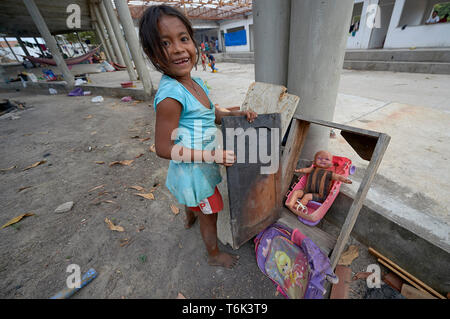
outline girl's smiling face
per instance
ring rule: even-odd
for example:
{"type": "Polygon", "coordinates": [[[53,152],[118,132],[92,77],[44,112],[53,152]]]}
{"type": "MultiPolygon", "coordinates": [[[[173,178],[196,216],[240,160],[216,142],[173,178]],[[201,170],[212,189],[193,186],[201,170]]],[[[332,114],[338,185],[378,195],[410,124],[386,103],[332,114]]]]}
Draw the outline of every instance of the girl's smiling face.
{"type": "Polygon", "coordinates": [[[176,78],[190,77],[190,73],[196,62],[196,50],[195,45],[190,36],[186,27],[180,19],[174,16],[162,15],[158,22],[158,28],[162,46],[166,55],[168,61],[168,65],[164,65],[164,68],[168,74],[176,78]]]}

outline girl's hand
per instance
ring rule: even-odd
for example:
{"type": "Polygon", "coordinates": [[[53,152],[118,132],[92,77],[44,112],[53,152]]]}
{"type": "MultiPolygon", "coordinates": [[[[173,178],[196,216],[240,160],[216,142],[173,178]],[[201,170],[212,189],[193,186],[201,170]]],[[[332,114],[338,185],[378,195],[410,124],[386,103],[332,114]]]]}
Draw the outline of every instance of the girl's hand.
{"type": "Polygon", "coordinates": [[[248,121],[248,122],[252,123],[257,116],[258,116],[257,113],[251,110],[247,110],[249,111],[242,111],[241,114],[245,116],[246,116],[246,117],[248,121]]]}
{"type": "Polygon", "coordinates": [[[303,169],[295,169],[294,172],[297,173],[304,173],[303,169]]]}
{"type": "Polygon", "coordinates": [[[213,151],[213,153],[214,161],[219,164],[221,164],[227,167],[232,166],[236,160],[236,157],[233,151],[227,150],[219,150],[216,152],[220,152],[217,154],[215,154],[216,151],[213,151]]]}

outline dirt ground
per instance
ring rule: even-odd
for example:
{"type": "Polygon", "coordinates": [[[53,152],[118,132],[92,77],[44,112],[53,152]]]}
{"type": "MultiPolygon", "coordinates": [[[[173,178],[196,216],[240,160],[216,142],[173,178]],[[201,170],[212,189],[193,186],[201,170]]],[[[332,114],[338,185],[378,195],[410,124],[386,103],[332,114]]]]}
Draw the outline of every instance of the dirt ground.
{"type": "MultiPolygon", "coordinates": [[[[2,150],[0,169],[15,167],[1,173],[1,207],[0,222],[1,226],[13,217],[29,212],[36,214],[0,231],[0,298],[48,298],[64,287],[68,274],[65,270],[70,263],[79,265],[82,273],[93,267],[99,276],[90,284],[78,292],[73,298],[175,298],[180,291],[186,298],[277,298],[273,284],[258,270],[255,260],[253,243],[249,242],[237,251],[240,256],[239,264],[233,271],[209,266],[206,262],[206,253],[201,240],[198,223],[190,230],[184,230],[182,206],[176,216],[169,206],[177,204],[164,185],[168,161],[159,158],[148,149],[154,142],[154,110],[145,103],[123,103],[118,99],[106,98],[103,103],[93,104],[90,97],[79,97],[32,95],[17,93],[1,93],[0,97],[25,102],[28,109],[17,114],[19,119],[1,119],[0,131],[2,150]],[[74,201],[73,209],[66,213],[55,214],[56,207],[68,201],[74,201]],[[105,222],[105,218],[124,228],[124,232],[111,231],[105,222]],[[134,193],[148,193],[157,184],[153,200],[145,199],[134,193]],[[134,160],[129,166],[109,165],[112,161],[134,160]],[[44,164],[25,170],[31,164],[46,159],[44,164]],[[146,192],[128,188],[136,185],[143,187],[146,192]]],[[[221,245],[224,250],[233,250],[221,245]]]]}
{"type": "MultiPolygon", "coordinates": [[[[1,197],[0,226],[19,215],[30,212],[35,213],[13,225],[0,230],[0,298],[49,298],[66,286],[67,265],[78,264],[82,273],[93,267],[99,276],[71,298],[176,298],[179,292],[187,298],[232,298],[285,299],[275,291],[273,283],[257,268],[253,242],[248,242],[235,252],[240,256],[238,266],[231,270],[208,266],[198,223],[188,230],[184,230],[184,211],[164,186],[168,161],[159,158],[150,149],[154,141],[154,111],[148,102],[124,103],[120,99],[104,97],[104,102],[96,104],[91,102],[91,97],[70,97],[63,95],[31,95],[24,92],[2,92],[0,97],[25,103],[26,110],[15,113],[15,119],[0,118],[0,140],[2,144],[0,160],[1,197]],[[70,201],[74,202],[73,208],[67,213],[54,213],[57,206],[70,201]],[[124,228],[123,232],[113,231],[108,228],[105,218],[124,228]],[[154,187],[154,200],[142,198],[135,193],[148,193],[154,187]],[[110,165],[110,162],[132,160],[130,165],[110,165]],[[180,208],[179,214],[172,212],[171,204],[180,208]],[[43,164],[24,170],[33,164],[44,160],[43,164]],[[129,186],[141,186],[145,190],[139,191],[129,186]]],[[[352,265],[354,272],[362,271],[374,261],[361,244],[360,255],[352,265]]],[[[354,299],[362,298],[365,292],[365,281],[353,282],[350,297],[354,299]]],[[[221,249],[231,252],[231,247],[220,244],[221,249]]],[[[358,244],[353,238],[349,244],[358,244]]]]}

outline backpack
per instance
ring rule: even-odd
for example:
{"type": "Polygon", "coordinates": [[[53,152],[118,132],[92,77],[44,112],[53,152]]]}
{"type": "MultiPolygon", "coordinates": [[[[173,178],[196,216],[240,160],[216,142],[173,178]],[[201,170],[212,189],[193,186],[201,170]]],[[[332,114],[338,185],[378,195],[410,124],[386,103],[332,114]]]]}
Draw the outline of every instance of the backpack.
{"type": "Polygon", "coordinates": [[[304,235],[297,229],[292,230],[288,227],[277,223],[275,223],[258,234],[254,240],[257,263],[260,270],[270,278],[276,285],[278,291],[288,298],[293,299],[322,299],[326,291],[324,284],[326,279],[333,283],[337,283],[338,279],[336,275],[332,272],[331,264],[328,258],[309,238],[304,235]]]}

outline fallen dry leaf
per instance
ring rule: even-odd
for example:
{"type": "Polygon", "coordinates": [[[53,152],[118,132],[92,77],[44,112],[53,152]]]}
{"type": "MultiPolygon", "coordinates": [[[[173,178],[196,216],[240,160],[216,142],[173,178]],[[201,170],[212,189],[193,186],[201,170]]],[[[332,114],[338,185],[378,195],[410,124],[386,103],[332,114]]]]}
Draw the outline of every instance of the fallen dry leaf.
{"type": "Polygon", "coordinates": [[[23,168],[23,171],[36,167],[47,162],[46,160],[42,160],[40,161],[35,163],[30,166],[25,168],[24,170],[23,168]]]}
{"type": "Polygon", "coordinates": [[[87,191],[90,192],[97,189],[104,187],[104,184],[97,186],[87,191]]]}
{"type": "Polygon", "coordinates": [[[4,169],[0,169],[0,171],[7,171],[17,167],[15,164],[14,166],[12,166],[8,168],[4,169]]]}
{"type": "Polygon", "coordinates": [[[28,216],[32,216],[36,214],[29,212],[31,213],[26,213],[18,216],[12,219],[2,226],[0,229],[2,229],[18,222],[23,218],[28,216]]]}
{"type": "Polygon", "coordinates": [[[84,119],[89,119],[93,117],[92,115],[87,115],[89,116],[84,117],[84,119]]]}
{"type": "Polygon", "coordinates": [[[147,199],[153,200],[155,199],[153,193],[149,192],[151,193],[143,194],[139,193],[135,193],[135,195],[137,195],[143,197],[147,199]]]}
{"type": "Polygon", "coordinates": [[[139,158],[145,154],[142,153],[140,154],[135,157],[136,159],[139,158]]]}
{"type": "Polygon", "coordinates": [[[107,226],[108,224],[110,230],[122,232],[124,231],[124,228],[121,226],[117,226],[112,223],[108,218],[105,218],[105,223],[107,223],[107,226]]]}
{"type": "Polygon", "coordinates": [[[359,255],[358,250],[358,246],[352,245],[350,245],[348,249],[348,250],[343,253],[342,254],[340,259],[339,260],[338,264],[341,265],[350,266],[353,260],[357,258],[359,255]]]}
{"type": "Polygon", "coordinates": [[[117,164],[129,166],[133,161],[134,163],[134,160],[124,160],[120,161],[115,161],[110,163],[109,165],[110,167],[114,165],[118,165],[117,164]]]}
{"type": "Polygon", "coordinates": [[[138,185],[133,185],[135,186],[130,186],[127,188],[131,188],[139,191],[143,191],[146,190],[142,187],[138,185]]]}
{"type": "Polygon", "coordinates": [[[130,238],[124,238],[126,239],[121,239],[120,242],[120,246],[123,247],[129,245],[132,241],[132,239],[130,238]]]}
{"type": "Polygon", "coordinates": [[[147,138],[142,138],[138,140],[142,142],[149,140],[151,138],[149,137],[145,137],[147,138]]]}
{"type": "Polygon", "coordinates": [[[179,212],[179,208],[172,204],[171,203],[170,209],[171,208],[172,211],[176,216],[179,212]]]}
{"type": "Polygon", "coordinates": [[[106,162],[102,161],[97,161],[94,163],[99,164],[103,164],[106,162]]]}
{"type": "Polygon", "coordinates": [[[139,227],[137,231],[138,232],[140,232],[144,230],[145,228],[146,227],[142,225],[140,226],[139,227]]]}
{"type": "Polygon", "coordinates": [[[20,192],[24,190],[33,187],[31,186],[24,186],[26,187],[22,187],[17,191],[20,192]]]}
{"type": "Polygon", "coordinates": [[[152,144],[149,149],[151,152],[156,152],[155,144],[152,144]]]}
{"type": "Polygon", "coordinates": [[[178,294],[176,298],[177,299],[186,299],[186,298],[183,294],[179,293],[178,294]]]}

